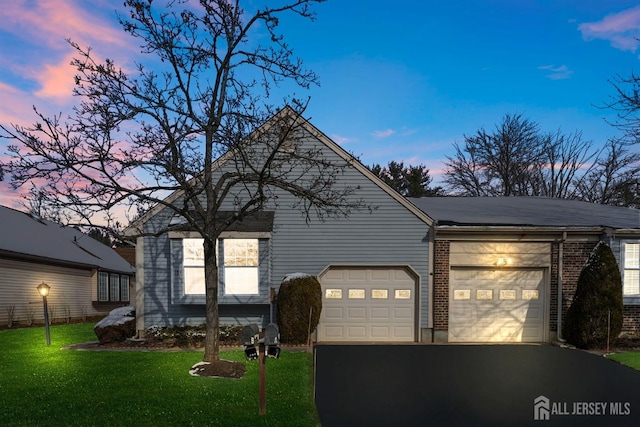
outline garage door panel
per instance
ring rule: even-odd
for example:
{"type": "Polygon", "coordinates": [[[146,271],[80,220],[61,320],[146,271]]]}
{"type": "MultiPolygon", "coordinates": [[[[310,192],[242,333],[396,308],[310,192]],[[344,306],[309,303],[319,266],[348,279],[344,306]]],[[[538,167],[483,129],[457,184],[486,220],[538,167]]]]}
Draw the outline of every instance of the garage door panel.
{"type": "Polygon", "coordinates": [[[343,339],[345,336],[345,332],[343,327],[341,326],[325,326],[324,328],[324,332],[326,336],[336,340],[343,339]]]}
{"type": "Polygon", "coordinates": [[[415,304],[416,279],[402,267],[392,268],[361,268],[335,267],[330,269],[319,278],[323,288],[323,309],[318,327],[318,341],[415,341],[416,322],[415,315],[416,311],[415,304]],[[337,329],[343,330],[342,335],[337,329]]]}
{"type": "Polygon", "coordinates": [[[383,319],[389,319],[390,317],[390,311],[388,307],[371,307],[371,318],[376,320],[383,319]]]}
{"type": "Polygon", "coordinates": [[[365,338],[367,335],[367,327],[365,326],[359,326],[349,325],[351,326],[347,326],[347,338],[350,339],[354,339],[365,338]]]}
{"type": "Polygon", "coordinates": [[[366,319],[366,308],[364,307],[348,307],[347,309],[348,315],[346,316],[346,320],[359,320],[366,319]]]}
{"type": "Polygon", "coordinates": [[[344,316],[344,311],[342,307],[323,307],[323,314],[326,318],[331,319],[342,319],[344,316]]]}
{"type": "Polygon", "coordinates": [[[496,269],[452,269],[451,274],[449,306],[449,342],[535,342],[544,341],[546,324],[545,313],[546,295],[543,269],[500,270],[496,269]]]}

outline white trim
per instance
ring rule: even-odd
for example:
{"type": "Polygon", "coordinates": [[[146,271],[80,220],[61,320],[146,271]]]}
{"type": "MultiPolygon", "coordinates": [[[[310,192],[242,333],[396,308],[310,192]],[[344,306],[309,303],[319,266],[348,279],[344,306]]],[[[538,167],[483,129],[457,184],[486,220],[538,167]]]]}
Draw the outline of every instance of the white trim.
{"type": "MultiPolygon", "coordinates": [[[[249,232],[229,231],[225,231],[220,234],[219,239],[240,239],[244,238],[253,239],[269,239],[273,236],[271,232],[249,232]]],[[[171,231],[167,233],[167,234],[170,239],[187,239],[202,238],[199,232],[193,231],[171,231]]]]}

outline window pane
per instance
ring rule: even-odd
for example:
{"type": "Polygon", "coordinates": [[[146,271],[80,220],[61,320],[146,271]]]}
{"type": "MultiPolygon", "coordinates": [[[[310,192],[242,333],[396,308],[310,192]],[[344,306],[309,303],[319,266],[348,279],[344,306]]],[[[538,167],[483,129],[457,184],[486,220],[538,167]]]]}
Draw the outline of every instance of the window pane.
{"type": "Polygon", "coordinates": [[[183,260],[184,266],[204,266],[204,239],[183,239],[183,260]]]}
{"type": "Polygon", "coordinates": [[[398,289],[400,290],[395,290],[394,295],[395,299],[410,299],[411,297],[411,290],[407,289],[398,289]]]}
{"type": "Polygon", "coordinates": [[[102,272],[100,272],[98,276],[98,301],[108,301],[109,297],[108,292],[108,273],[102,272]]]}
{"type": "Polygon", "coordinates": [[[371,295],[372,299],[388,299],[388,290],[386,289],[374,289],[371,291],[371,295]]]}
{"type": "Polygon", "coordinates": [[[119,277],[121,277],[117,274],[111,274],[110,277],[110,300],[113,301],[119,301],[120,299],[120,282],[119,277]]]}
{"type": "Polygon", "coordinates": [[[626,243],[625,246],[625,251],[624,268],[640,268],[640,244],[636,244],[626,243]]]}
{"type": "Polygon", "coordinates": [[[640,270],[624,270],[624,278],[623,291],[624,295],[636,295],[640,294],[640,270]]]}
{"type": "Polygon", "coordinates": [[[326,289],[325,292],[325,298],[328,299],[342,299],[342,289],[326,289]]]}
{"type": "Polygon", "coordinates": [[[121,300],[124,301],[129,301],[130,297],[129,294],[129,290],[130,280],[129,276],[124,276],[124,275],[120,277],[121,289],[121,300]]]}
{"type": "Polygon", "coordinates": [[[258,239],[225,239],[223,243],[224,247],[224,266],[238,266],[257,267],[259,262],[258,251],[258,239]]]}
{"type": "Polygon", "coordinates": [[[224,274],[224,287],[226,295],[255,295],[259,294],[258,267],[225,267],[224,274]]]}
{"type": "Polygon", "coordinates": [[[363,289],[349,289],[348,292],[348,298],[351,299],[364,299],[365,297],[365,290],[363,289]]]}
{"type": "Polygon", "coordinates": [[[190,294],[205,295],[205,281],[204,268],[199,268],[192,267],[184,269],[184,294],[190,294]]]}

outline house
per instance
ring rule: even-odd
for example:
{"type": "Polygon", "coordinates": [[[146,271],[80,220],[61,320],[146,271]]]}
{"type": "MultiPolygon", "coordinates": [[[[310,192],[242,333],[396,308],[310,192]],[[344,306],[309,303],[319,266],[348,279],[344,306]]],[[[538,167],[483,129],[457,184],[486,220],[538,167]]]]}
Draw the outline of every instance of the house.
{"type": "Polygon", "coordinates": [[[9,323],[32,324],[43,320],[42,300],[35,287],[46,282],[51,288],[48,300],[51,321],[67,321],[73,318],[83,318],[107,313],[112,308],[129,304],[135,269],[111,248],[72,228],[63,226],[7,207],[0,206],[0,320],[4,326],[9,323]]]}
{"type": "MultiPolygon", "coordinates": [[[[307,221],[298,208],[291,208],[298,201],[291,195],[275,188],[273,200],[264,210],[227,229],[220,237],[218,245],[219,287],[219,316],[221,324],[240,324],[257,323],[264,326],[275,319],[271,296],[288,274],[303,273],[317,276],[323,285],[324,304],[317,338],[322,341],[420,341],[422,332],[428,328],[429,311],[428,304],[430,245],[428,236],[432,220],[427,215],[386,185],[349,154],[306,120],[297,117],[296,145],[320,150],[331,161],[348,163],[346,170],[336,178],[335,188],[346,186],[357,189],[350,197],[355,200],[364,199],[371,208],[352,211],[348,218],[307,221]]],[[[205,323],[202,243],[197,233],[188,230],[172,231],[172,226],[181,223],[170,209],[159,205],[129,227],[128,233],[137,236],[137,328],[140,332],[153,325],[169,326],[205,323]]],[[[213,167],[220,172],[230,166],[219,160],[213,167]]],[[[223,214],[233,211],[232,198],[222,208],[223,214]]],[[[294,112],[285,108],[273,120],[294,112]]],[[[179,200],[180,193],[174,193],[168,199],[179,200]]]]}
{"type": "MultiPolygon", "coordinates": [[[[352,212],[348,218],[308,221],[294,206],[296,201],[291,195],[276,189],[273,199],[262,211],[230,226],[218,240],[219,292],[219,316],[221,324],[267,324],[275,320],[272,296],[289,273],[304,273],[317,276],[322,286],[323,307],[316,339],[321,342],[547,342],[560,337],[563,318],[571,302],[580,271],[593,247],[602,239],[613,246],[625,280],[625,330],[640,330],[640,294],[638,287],[640,268],[640,217],[637,210],[556,199],[530,198],[431,198],[407,199],[399,195],[309,122],[296,116],[300,140],[295,143],[320,149],[329,160],[347,162],[349,166],[334,184],[358,189],[352,197],[364,199],[371,208],[352,212]]],[[[137,281],[137,328],[141,334],[152,325],[170,326],[205,323],[202,241],[195,231],[177,226],[184,225],[171,209],[159,204],[129,227],[128,234],[136,237],[137,281]]],[[[229,166],[223,158],[212,165],[215,173],[223,173],[229,166]]],[[[232,197],[220,214],[227,215],[234,210],[232,197]]],[[[272,121],[294,113],[284,108],[272,121]]],[[[169,196],[167,201],[180,201],[180,191],[169,196]]]]}
{"type": "Polygon", "coordinates": [[[434,219],[433,230],[434,249],[432,261],[434,274],[433,293],[433,340],[443,342],[545,342],[562,337],[562,323],[575,291],[579,275],[590,253],[599,241],[604,241],[612,248],[620,267],[623,280],[624,324],[623,331],[640,332],[640,214],[638,210],[563,199],[530,197],[451,197],[447,198],[419,198],[410,200],[434,219]]]}

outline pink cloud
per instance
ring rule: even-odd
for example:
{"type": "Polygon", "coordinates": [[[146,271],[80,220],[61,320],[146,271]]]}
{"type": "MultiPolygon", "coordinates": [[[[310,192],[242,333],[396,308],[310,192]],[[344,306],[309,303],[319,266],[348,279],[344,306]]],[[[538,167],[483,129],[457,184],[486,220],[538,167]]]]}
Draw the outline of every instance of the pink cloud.
{"type": "MultiPolygon", "coordinates": [[[[65,38],[71,38],[77,41],[87,43],[94,42],[114,46],[126,46],[126,36],[115,21],[110,21],[98,16],[109,17],[114,15],[106,13],[92,13],[87,8],[87,3],[74,0],[41,0],[37,2],[22,0],[14,0],[5,4],[0,9],[0,18],[3,22],[3,29],[21,38],[38,43],[44,43],[52,48],[59,48],[66,45],[65,38]]],[[[113,5],[106,4],[105,8],[113,9],[113,5]]]]}
{"type": "Polygon", "coordinates": [[[627,50],[635,52],[638,46],[639,42],[637,38],[640,36],[640,5],[617,13],[608,15],[598,22],[583,23],[578,26],[585,40],[601,39],[608,40],[614,48],[622,50],[627,50]]]}
{"type": "Polygon", "coordinates": [[[74,84],[74,74],[75,68],[69,65],[74,56],[74,53],[70,52],[56,64],[45,64],[42,70],[31,69],[28,76],[37,81],[41,88],[34,93],[37,97],[50,98],[62,98],[66,100],[72,95],[74,84]]]}

